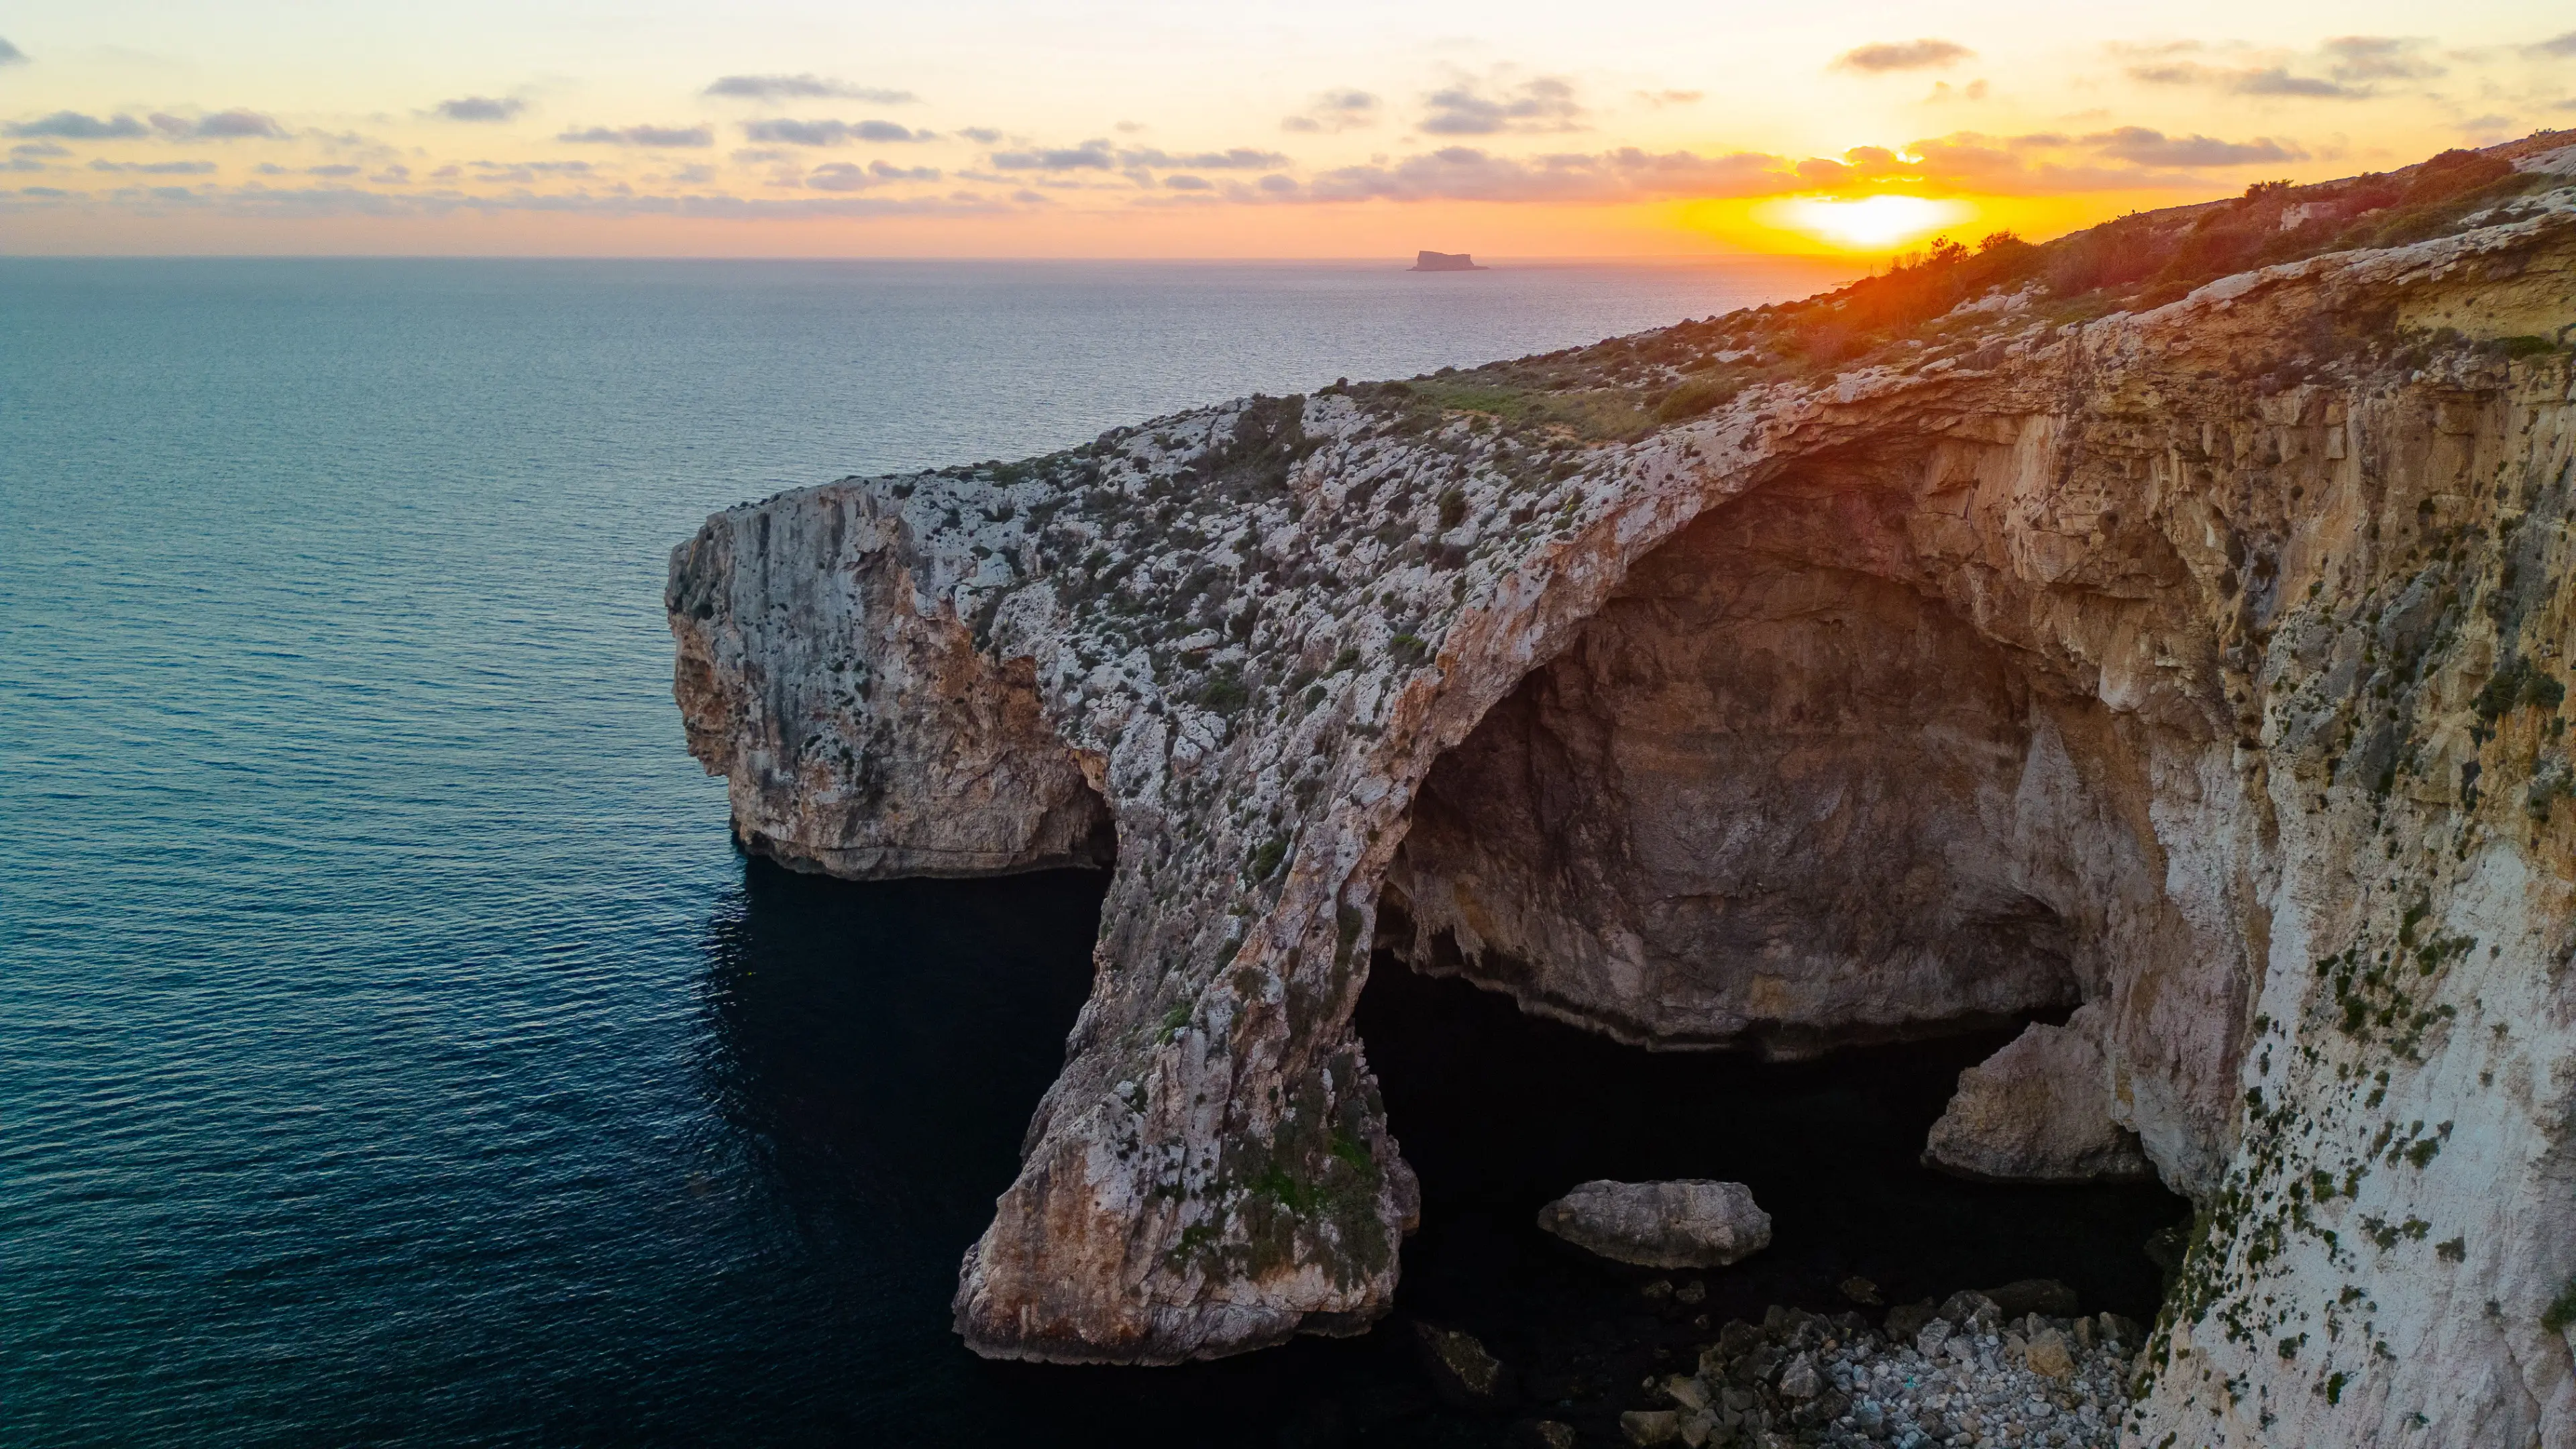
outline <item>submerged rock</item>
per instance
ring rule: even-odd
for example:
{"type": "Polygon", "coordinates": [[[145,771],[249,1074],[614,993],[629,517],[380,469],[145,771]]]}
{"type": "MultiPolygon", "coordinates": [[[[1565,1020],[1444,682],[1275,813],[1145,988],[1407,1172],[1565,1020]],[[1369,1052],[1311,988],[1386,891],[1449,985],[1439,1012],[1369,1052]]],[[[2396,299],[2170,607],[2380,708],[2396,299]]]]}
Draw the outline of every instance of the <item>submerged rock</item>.
{"type": "Polygon", "coordinates": [[[1700,1179],[1642,1183],[1597,1180],[1584,1183],[1540,1210],[1537,1223],[1543,1230],[1603,1256],[1641,1266],[1671,1268],[1727,1266],[1770,1245],[1772,1221],[1743,1184],[1700,1179]]]}
{"type": "Polygon", "coordinates": [[[1492,1405],[1501,1398],[1504,1386],[1504,1368],[1479,1339],[1465,1332],[1418,1322],[1414,1325],[1426,1367],[1443,1398],[1459,1406],[1480,1407],[1492,1405]]]}

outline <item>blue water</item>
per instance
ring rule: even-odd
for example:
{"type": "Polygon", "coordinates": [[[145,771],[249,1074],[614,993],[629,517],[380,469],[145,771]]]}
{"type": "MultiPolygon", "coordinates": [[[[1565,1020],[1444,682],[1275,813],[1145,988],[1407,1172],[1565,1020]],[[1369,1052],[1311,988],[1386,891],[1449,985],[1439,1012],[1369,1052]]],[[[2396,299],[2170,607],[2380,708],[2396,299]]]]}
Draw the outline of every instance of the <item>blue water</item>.
{"type": "Polygon", "coordinates": [[[0,1444],[894,1443],[1231,1442],[1246,1425],[1211,1406],[1293,1402],[1363,1349],[1320,1344],[1175,1376],[983,1365],[949,1336],[945,1302],[1083,995],[1099,882],[1086,877],[862,887],[787,877],[731,853],[721,791],[682,752],[659,600],[666,551],[717,506],[851,473],[1034,453],[1194,403],[1526,353],[1813,289],[1812,269],[1538,268],[1435,278],[1352,266],[0,260],[0,1444]]]}

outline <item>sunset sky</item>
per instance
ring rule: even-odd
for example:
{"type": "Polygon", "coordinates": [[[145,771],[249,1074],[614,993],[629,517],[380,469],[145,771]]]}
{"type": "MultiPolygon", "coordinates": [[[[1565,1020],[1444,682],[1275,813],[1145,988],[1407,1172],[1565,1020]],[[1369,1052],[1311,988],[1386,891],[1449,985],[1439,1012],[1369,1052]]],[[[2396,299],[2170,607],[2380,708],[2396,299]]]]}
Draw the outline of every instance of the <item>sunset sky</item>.
{"type": "Polygon", "coordinates": [[[2167,4],[2152,9],[2044,4],[1374,3],[1094,4],[453,0],[436,5],[304,1],[36,0],[0,9],[0,252],[1396,257],[1422,246],[1508,256],[1624,256],[1799,252],[1882,254],[1939,231],[2047,236],[2127,211],[2234,193],[2256,178],[2330,178],[2576,122],[2576,13],[2558,2],[2167,4]]]}

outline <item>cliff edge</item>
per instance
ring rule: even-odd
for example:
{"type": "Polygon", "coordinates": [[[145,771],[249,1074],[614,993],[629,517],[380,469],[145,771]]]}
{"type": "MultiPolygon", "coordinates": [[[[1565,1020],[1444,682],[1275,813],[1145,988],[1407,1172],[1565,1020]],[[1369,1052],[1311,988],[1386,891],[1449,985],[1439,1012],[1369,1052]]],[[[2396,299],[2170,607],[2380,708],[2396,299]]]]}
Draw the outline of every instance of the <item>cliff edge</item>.
{"type": "Polygon", "coordinates": [[[2565,733],[2576,456],[2576,194],[2564,135],[2394,173],[2145,216],[2038,248],[1944,249],[1842,292],[1488,368],[1198,409],[1030,461],[847,481],[721,512],[673,555],[668,601],[691,751],[729,782],[736,838],[790,865],[860,878],[1114,864],[1089,998],[993,1223],[961,1267],[956,1324],[979,1353],[1063,1361],[1170,1362],[1364,1327],[1387,1309],[1417,1198],[1351,1020],[1374,951],[1510,993],[1525,1006],[1651,1048],[1743,1047],[1785,1056],[2075,1009],[2081,1043],[2012,1059],[2041,1112],[2108,1113],[2069,1132],[2096,1170],[2151,1168],[2201,1210],[2127,1425],[2134,1444],[2576,1443],[2576,774],[2565,733]]]}

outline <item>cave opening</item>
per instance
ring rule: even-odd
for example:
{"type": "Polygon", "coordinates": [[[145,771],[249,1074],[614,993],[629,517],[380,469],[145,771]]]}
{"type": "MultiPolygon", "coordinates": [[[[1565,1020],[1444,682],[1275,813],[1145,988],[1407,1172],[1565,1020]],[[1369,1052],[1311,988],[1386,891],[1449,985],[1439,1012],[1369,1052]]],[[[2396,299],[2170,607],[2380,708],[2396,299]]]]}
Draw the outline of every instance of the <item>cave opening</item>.
{"type": "MultiPolygon", "coordinates": [[[[1381,952],[1356,1016],[1385,1099],[1390,1126],[1422,1185],[1422,1227],[1405,1245],[1398,1312],[1478,1333],[1500,1358],[1542,1378],[1600,1377],[1603,1391],[1683,1360],[1729,1318],[1758,1322],[1772,1304],[1833,1313],[1856,1307],[1840,1285],[1865,1277],[1887,1307],[2032,1278],[2057,1279],[2075,1290],[2084,1309],[2152,1321],[2164,1289],[2147,1241],[2189,1215],[2189,1203],[2153,1181],[2049,1186],[1979,1182],[1935,1170],[1920,1161],[1926,1134],[1947,1103],[1958,1075],[2012,1038],[2010,1025],[1923,1040],[1854,1047],[1799,1061],[1771,1061],[1749,1052],[1650,1052],[1520,1010],[1506,997],[1454,978],[1430,977],[1381,952]],[[1596,1256],[1539,1230],[1538,1209],[1582,1181],[1693,1178],[1743,1181],[1773,1220],[1772,1246],[1732,1266],[1701,1271],[1639,1268],[1596,1256]],[[1658,1280],[1677,1286],[1701,1282],[1697,1304],[1645,1293],[1658,1280]]],[[[1574,1384],[1531,1387],[1534,1399],[1571,1397],[1574,1384]]]]}
{"type": "Polygon", "coordinates": [[[1423,1227],[1405,1249],[1399,1311],[1478,1334],[1548,1402],[1620,1393],[1686,1359],[1728,1319],[1760,1320],[1772,1305],[1881,1317],[1886,1308],[2034,1278],[2066,1283],[2086,1311],[2152,1321],[2164,1289],[2147,1243],[2189,1215],[2189,1204],[2147,1173],[2136,1139],[2111,1120],[2107,1083],[2045,1096],[2091,1118],[2126,1170],[2077,1182],[1996,1181],[1926,1165],[1927,1137],[1971,1069],[2041,1022],[2097,1050],[2118,1003],[2121,962],[2175,948],[2152,831],[2126,806],[2150,753],[2142,729],[1997,620],[1964,568],[1928,568],[1926,523],[1964,513],[1976,458],[1851,459],[1773,484],[1701,517],[1646,557],[1559,655],[1537,667],[1425,776],[1381,898],[1377,952],[1355,1021],[1385,1095],[1390,1127],[1422,1183],[1423,1227]],[[1710,1178],[1746,1183],[1774,1220],[1772,1246],[1726,1269],[1679,1271],[1627,1267],[1540,1232],[1538,1209],[1584,1180],[1710,1178]],[[1874,1306],[1844,1291],[1853,1278],[1874,1284],[1874,1306]]]}

